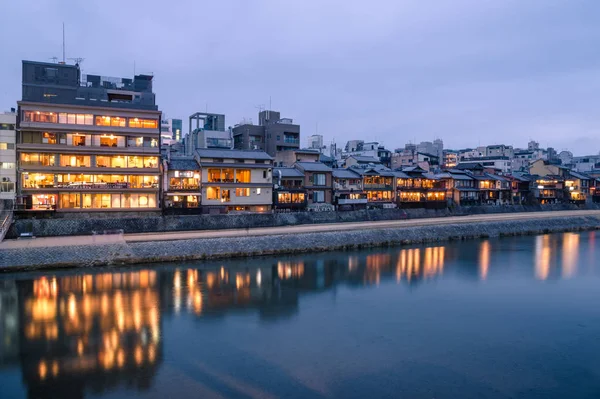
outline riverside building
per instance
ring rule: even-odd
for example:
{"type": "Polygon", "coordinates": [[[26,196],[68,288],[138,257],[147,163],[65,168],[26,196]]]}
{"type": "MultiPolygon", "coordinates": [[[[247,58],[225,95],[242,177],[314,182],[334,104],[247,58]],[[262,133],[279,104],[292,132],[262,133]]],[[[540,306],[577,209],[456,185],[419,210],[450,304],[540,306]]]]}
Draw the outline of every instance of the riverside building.
{"type": "Polygon", "coordinates": [[[142,211],[159,209],[160,113],[155,102],[155,95],[152,91],[152,76],[138,74],[132,79],[103,77],[95,75],[82,75],[78,64],[73,65],[23,61],[22,99],[18,104],[17,147],[19,208],[29,211],[79,212],[84,211],[142,211]]]}

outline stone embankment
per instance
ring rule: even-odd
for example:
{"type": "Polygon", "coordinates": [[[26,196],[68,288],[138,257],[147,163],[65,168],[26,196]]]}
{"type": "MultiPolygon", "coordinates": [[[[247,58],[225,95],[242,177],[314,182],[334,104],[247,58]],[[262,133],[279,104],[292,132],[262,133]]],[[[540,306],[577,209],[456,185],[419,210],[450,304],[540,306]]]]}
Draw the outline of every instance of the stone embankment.
{"type": "Polygon", "coordinates": [[[52,245],[52,238],[13,241],[0,244],[0,270],[8,271],[66,267],[91,267],[103,265],[116,265],[235,257],[353,249],[380,246],[402,245],[516,235],[525,235],[600,229],[600,211],[572,211],[497,215],[486,215],[422,220],[421,222],[413,220],[363,223],[363,228],[348,228],[349,224],[304,226],[294,226],[273,229],[274,234],[253,234],[253,229],[224,232],[200,232],[203,238],[193,238],[188,234],[178,238],[176,233],[168,234],[134,235],[120,235],[114,238],[98,239],[88,237],[72,238],[60,245],[52,245]]]}

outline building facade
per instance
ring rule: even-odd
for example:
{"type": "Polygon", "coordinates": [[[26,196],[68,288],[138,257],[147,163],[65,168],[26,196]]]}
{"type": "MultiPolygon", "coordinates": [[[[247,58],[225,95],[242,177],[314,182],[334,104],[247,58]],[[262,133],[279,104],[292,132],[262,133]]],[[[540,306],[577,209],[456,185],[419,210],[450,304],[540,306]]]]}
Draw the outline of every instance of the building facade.
{"type": "Polygon", "coordinates": [[[203,213],[254,212],[261,213],[270,211],[272,207],[272,198],[273,182],[272,178],[273,158],[262,151],[252,151],[221,149],[197,149],[194,156],[201,168],[201,204],[203,213]]]}
{"type": "Polygon", "coordinates": [[[0,113],[0,200],[11,200],[15,198],[17,177],[16,168],[16,131],[17,115],[14,109],[9,112],[4,113],[0,113]]]}
{"type": "Polygon", "coordinates": [[[293,120],[288,118],[281,118],[280,112],[266,110],[259,113],[259,125],[254,125],[246,121],[235,126],[232,130],[235,149],[246,150],[262,150],[266,152],[271,156],[275,156],[277,152],[282,151],[300,149],[300,126],[293,123],[293,120]]]}
{"type": "Polygon", "coordinates": [[[17,142],[19,203],[22,209],[34,211],[49,210],[65,212],[88,211],[136,211],[160,209],[159,196],[160,120],[160,116],[152,89],[152,76],[136,75],[133,79],[100,77],[96,75],[82,75],[78,65],[55,64],[23,61],[23,98],[18,104],[17,142]]]}
{"type": "Polygon", "coordinates": [[[171,141],[175,142],[179,142],[183,139],[182,120],[169,118],[161,120],[161,136],[162,142],[167,142],[171,141]]]}
{"type": "Polygon", "coordinates": [[[298,162],[293,166],[304,174],[304,187],[306,188],[308,197],[308,205],[313,205],[332,204],[332,169],[320,162],[298,162]]]}
{"type": "Polygon", "coordinates": [[[163,204],[166,209],[173,210],[172,213],[178,213],[174,210],[184,209],[188,210],[195,209],[200,209],[201,196],[200,181],[200,166],[193,157],[173,157],[168,160],[163,160],[163,204]]]}

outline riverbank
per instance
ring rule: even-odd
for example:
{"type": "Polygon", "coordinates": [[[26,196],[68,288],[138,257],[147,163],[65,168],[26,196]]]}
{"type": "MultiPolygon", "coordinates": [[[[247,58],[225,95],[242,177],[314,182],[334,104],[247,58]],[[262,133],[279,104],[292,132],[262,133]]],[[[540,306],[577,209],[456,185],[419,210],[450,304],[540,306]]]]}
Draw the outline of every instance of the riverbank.
{"type": "Polygon", "coordinates": [[[600,229],[600,211],[596,210],[478,215],[429,219],[307,225],[235,230],[181,232],[166,234],[134,234],[95,236],[63,237],[6,241],[0,245],[0,271],[29,270],[66,267],[92,267],[102,265],[116,265],[149,263],[296,253],[351,249],[381,246],[403,245],[513,235],[524,235],[600,229]]]}

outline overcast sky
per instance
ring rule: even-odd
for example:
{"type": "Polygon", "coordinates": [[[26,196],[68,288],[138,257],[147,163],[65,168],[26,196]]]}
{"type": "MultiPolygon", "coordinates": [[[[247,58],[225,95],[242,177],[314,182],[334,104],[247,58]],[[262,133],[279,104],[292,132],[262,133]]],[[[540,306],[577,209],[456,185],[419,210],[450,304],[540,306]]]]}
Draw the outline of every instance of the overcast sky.
{"type": "Polygon", "coordinates": [[[257,122],[258,106],[270,106],[300,124],[303,139],[317,131],[342,145],[349,139],[377,140],[392,149],[411,141],[443,139],[447,149],[501,143],[525,146],[529,139],[579,154],[600,152],[600,2],[596,0],[284,0],[93,1],[63,0],[2,1],[2,22],[0,26],[0,108],[9,109],[20,98],[21,59],[51,62],[51,57],[61,57],[62,21],[66,26],[66,57],[84,57],[83,73],[130,77],[136,64],[136,73],[153,73],[158,105],[167,117],[186,119],[193,112],[206,110],[225,114],[230,127],[245,117],[257,122]]]}

